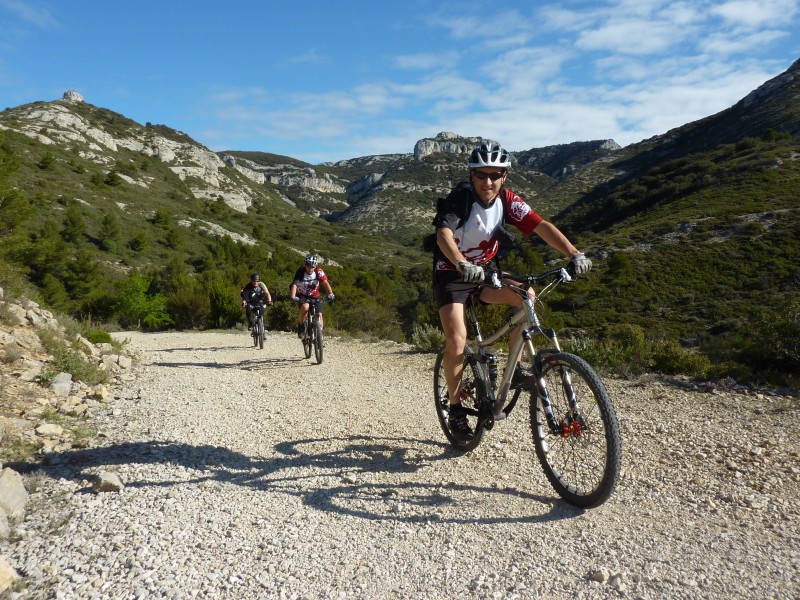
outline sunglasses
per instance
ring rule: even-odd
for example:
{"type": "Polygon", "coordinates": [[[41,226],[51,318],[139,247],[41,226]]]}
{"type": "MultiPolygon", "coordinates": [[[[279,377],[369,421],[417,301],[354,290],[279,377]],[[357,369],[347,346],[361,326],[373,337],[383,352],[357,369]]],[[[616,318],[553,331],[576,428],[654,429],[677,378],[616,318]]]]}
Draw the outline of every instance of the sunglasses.
{"type": "Polygon", "coordinates": [[[475,175],[478,179],[483,180],[490,179],[494,182],[502,178],[505,174],[505,172],[492,172],[490,173],[478,171],[473,171],[473,175],[475,175]]]}

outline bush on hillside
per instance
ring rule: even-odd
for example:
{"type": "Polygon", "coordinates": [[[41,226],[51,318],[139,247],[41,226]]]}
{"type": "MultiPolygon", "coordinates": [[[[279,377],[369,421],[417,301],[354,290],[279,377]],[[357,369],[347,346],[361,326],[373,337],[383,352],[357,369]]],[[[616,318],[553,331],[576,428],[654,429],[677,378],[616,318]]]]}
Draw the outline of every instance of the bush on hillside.
{"type": "Polygon", "coordinates": [[[160,293],[151,294],[149,291],[151,280],[133,271],[128,279],[120,284],[117,300],[114,307],[120,324],[123,328],[136,328],[159,329],[171,323],[170,315],[166,312],[166,297],[160,293]]]}
{"type": "Polygon", "coordinates": [[[428,353],[436,353],[444,344],[444,335],[442,330],[438,327],[431,325],[414,325],[411,338],[411,342],[417,351],[428,353]]]}
{"type": "Polygon", "coordinates": [[[187,330],[202,329],[208,325],[211,312],[211,303],[209,297],[202,289],[199,284],[193,283],[170,293],[167,298],[165,307],[175,328],[179,330],[187,330]]]}
{"type": "Polygon", "coordinates": [[[60,372],[65,372],[71,374],[74,380],[81,381],[89,385],[94,385],[107,382],[109,378],[109,372],[100,368],[98,364],[89,361],[82,353],[72,346],[53,328],[43,327],[36,331],[46,351],[52,355],[53,359],[43,371],[41,377],[44,383],[49,383],[60,372]]]}

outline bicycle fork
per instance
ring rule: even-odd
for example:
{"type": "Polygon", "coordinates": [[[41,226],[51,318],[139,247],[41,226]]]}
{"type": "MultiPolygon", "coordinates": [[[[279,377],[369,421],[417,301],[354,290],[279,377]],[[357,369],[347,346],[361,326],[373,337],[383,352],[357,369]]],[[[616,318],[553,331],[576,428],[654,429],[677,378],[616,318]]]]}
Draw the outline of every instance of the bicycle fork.
{"type": "Polygon", "coordinates": [[[559,423],[555,415],[543,373],[543,362],[547,360],[546,355],[553,352],[544,351],[538,354],[535,363],[537,382],[537,391],[541,400],[549,430],[554,435],[559,435],[564,438],[573,437],[579,437],[586,429],[586,423],[579,410],[577,397],[575,393],[569,369],[563,366],[558,367],[562,389],[566,395],[569,411],[559,423]]]}

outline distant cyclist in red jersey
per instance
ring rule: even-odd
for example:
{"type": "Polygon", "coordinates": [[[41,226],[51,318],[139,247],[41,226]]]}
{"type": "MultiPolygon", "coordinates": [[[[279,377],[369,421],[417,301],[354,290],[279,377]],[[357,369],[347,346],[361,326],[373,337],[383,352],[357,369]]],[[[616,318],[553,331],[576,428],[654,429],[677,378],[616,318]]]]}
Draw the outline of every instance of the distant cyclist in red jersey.
{"type": "Polygon", "coordinates": [[[327,300],[332,301],[335,297],[325,272],[319,266],[319,256],[309,254],[305,258],[304,266],[298,269],[290,286],[290,300],[300,303],[297,332],[299,338],[303,338],[305,320],[308,312],[310,300],[316,302],[321,327],[323,323],[323,318],[319,288],[323,287],[327,293],[327,300]]]}

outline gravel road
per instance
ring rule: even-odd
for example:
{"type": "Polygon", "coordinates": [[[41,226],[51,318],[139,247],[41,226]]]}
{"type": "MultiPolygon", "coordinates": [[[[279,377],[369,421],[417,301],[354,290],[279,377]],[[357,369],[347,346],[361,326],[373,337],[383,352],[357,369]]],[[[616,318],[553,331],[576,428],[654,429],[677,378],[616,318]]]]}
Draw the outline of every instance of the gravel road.
{"type": "Polygon", "coordinates": [[[300,342],[292,334],[268,332],[265,349],[257,350],[244,332],[124,334],[141,357],[136,379],[117,389],[107,414],[99,417],[100,435],[92,447],[62,453],[53,463],[25,476],[31,495],[27,516],[3,551],[24,577],[11,598],[393,598],[800,598],[800,443],[797,400],[774,395],[692,389],[679,381],[606,381],[616,405],[624,442],[623,476],[613,497],[603,506],[584,512],[563,503],[549,486],[533,454],[525,408],[498,424],[475,451],[463,456],[451,450],[439,428],[432,401],[432,355],[417,354],[401,345],[328,338],[324,364],[302,358],[300,342]],[[115,472],[126,486],[121,492],[92,494],[91,479],[101,471],[115,472]]]}

